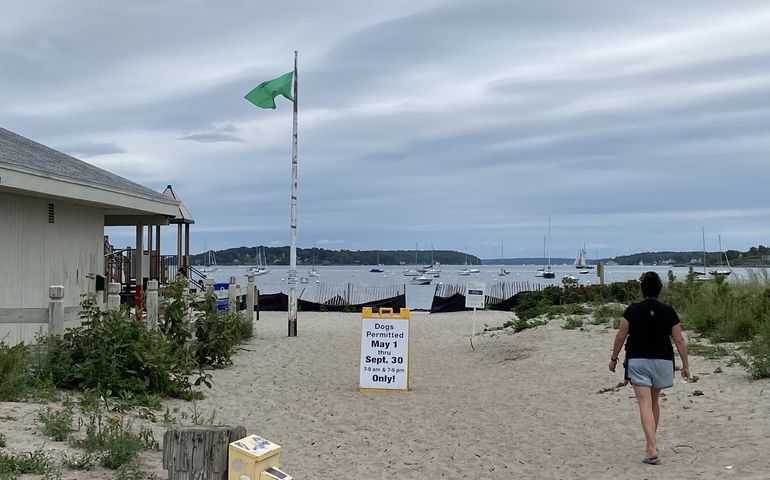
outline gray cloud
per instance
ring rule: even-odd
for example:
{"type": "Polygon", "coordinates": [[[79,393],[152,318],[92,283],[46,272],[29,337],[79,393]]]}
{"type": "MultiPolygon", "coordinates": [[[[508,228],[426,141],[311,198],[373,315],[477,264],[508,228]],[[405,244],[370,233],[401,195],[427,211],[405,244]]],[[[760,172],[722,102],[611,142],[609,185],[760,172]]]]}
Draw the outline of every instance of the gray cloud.
{"type": "Polygon", "coordinates": [[[763,210],[770,122],[770,7],[750,1],[616,2],[454,0],[288,2],[277,6],[238,0],[224,4],[183,0],[121,3],[75,0],[67,4],[14,1],[0,22],[0,68],[5,86],[0,92],[0,126],[85,159],[96,157],[101,167],[160,190],[171,182],[195,217],[192,250],[288,241],[291,103],[280,98],[277,111],[257,109],[242,98],[256,84],[291,70],[292,50],[300,50],[299,243],[352,249],[429,247],[463,249],[484,257],[498,257],[500,241],[505,241],[506,255],[540,255],[547,216],[553,217],[553,254],[573,255],[577,244],[611,255],[640,250],[699,249],[701,225],[735,249],[762,242],[769,213],[763,210]]]}
{"type": "Polygon", "coordinates": [[[215,127],[207,131],[187,134],[178,138],[181,140],[189,140],[204,143],[229,142],[242,142],[244,140],[235,135],[239,131],[233,124],[220,127],[215,127]]]}
{"type": "Polygon", "coordinates": [[[85,158],[89,158],[103,155],[107,155],[121,153],[126,153],[123,149],[116,144],[107,142],[103,143],[96,143],[86,142],[84,143],[55,147],[60,151],[76,157],[85,158]]]}

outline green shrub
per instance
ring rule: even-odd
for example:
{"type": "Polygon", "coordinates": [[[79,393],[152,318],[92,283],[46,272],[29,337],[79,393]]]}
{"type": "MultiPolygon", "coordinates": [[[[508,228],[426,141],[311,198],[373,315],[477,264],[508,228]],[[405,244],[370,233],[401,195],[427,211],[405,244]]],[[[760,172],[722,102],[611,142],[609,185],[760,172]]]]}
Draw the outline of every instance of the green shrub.
{"type": "Polygon", "coordinates": [[[554,286],[550,286],[539,291],[523,292],[518,296],[515,311],[518,317],[529,319],[547,313],[549,307],[561,305],[588,303],[605,303],[609,302],[622,303],[627,303],[640,299],[639,281],[632,280],[624,282],[616,282],[606,285],[572,286],[566,288],[554,286]]]}
{"type": "Polygon", "coordinates": [[[10,347],[0,341],[0,401],[17,401],[24,398],[29,384],[29,375],[26,363],[27,347],[23,344],[10,347]]]}
{"type": "Polygon", "coordinates": [[[517,333],[527,329],[547,324],[547,320],[538,320],[516,319],[504,323],[502,327],[512,327],[515,333],[517,333]]]}
{"type": "Polygon", "coordinates": [[[14,480],[18,478],[23,474],[32,474],[43,475],[43,479],[52,479],[59,478],[58,469],[55,463],[47,457],[42,449],[38,449],[33,452],[28,452],[13,454],[0,451],[0,479],[7,480],[14,480]]]}
{"type": "Polygon", "coordinates": [[[583,322],[581,319],[574,317],[570,317],[566,319],[564,324],[562,325],[562,329],[571,330],[579,328],[583,326],[583,322]]]}
{"type": "Polygon", "coordinates": [[[196,353],[198,364],[202,366],[209,366],[217,368],[232,364],[232,357],[238,344],[252,337],[253,333],[252,321],[242,318],[239,314],[216,310],[216,296],[207,294],[196,323],[196,336],[197,340],[196,353]]]}
{"type": "Polygon", "coordinates": [[[753,378],[757,379],[770,377],[770,332],[765,331],[753,340],[747,352],[749,356],[748,365],[749,372],[753,378]]]}
{"type": "Polygon", "coordinates": [[[713,359],[729,356],[729,351],[723,347],[718,345],[706,345],[694,343],[687,344],[687,349],[689,354],[702,356],[706,358],[713,359]]]}
{"type": "Polygon", "coordinates": [[[62,337],[47,337],[44,341],[45,353],[38,362],[37,376],[54,379],[58,387],[83,390],[89,389],[101,395],[108,396],[116,394],[137,399],[154,399],[157,395],[186,397],[193,395],[192,389],[203,378],[208,381],[209,376],[197,369],[194,350],[186,346],[184,336],[174,337],[177,328],[172,323],[159,330],[149,330],[143,323],[130,319],[126,310],[102,312],[89,299],[83,303],[83,327],[68,330],[62,337]],[[191,383],[191,376],[198,373],[196,384],[191,383]]]}
{"type": "Polygon", "coordinates": [[[90,470],[94,467],[95,463],[95,458],[94,454],[87,452],[84,453],[80,454],[71,457],[66,455],[65,455],[62,462],[64,466],[70,469],[75,470],[86,471],[90,470]]]}
{"type": "Polygon", "coordinates": [[[132,460],[141,450],[157,449],[159,445],[149,429],[142,429],[135,431],[131,423],[127,421],[121,416],[111,416],[104,420],[101,414],[91,414],[86,425],[86,437],[78,444],[89,453],[99,453],[101,465],[107,468],[116,469],[132,460]]]}
{"type": "Polygon", "coordinates": [[[625,310],[625,306],[602,304],[593,311],[594,318],[593,323],[596,325],[608,323],[620,318],[623,314],[625,310]]]}
{"type": "Polygon", "coordinates": [[[73,430],[72,425],[74,415],[72,405],[69,401],[65,402],[60,410],[54,410],[50,407],[46,407],[45,410],[38,411],[38,421],[44,434],[50,437],[55,441],[64,441],[68,437],[70,432],[73,430]]]}

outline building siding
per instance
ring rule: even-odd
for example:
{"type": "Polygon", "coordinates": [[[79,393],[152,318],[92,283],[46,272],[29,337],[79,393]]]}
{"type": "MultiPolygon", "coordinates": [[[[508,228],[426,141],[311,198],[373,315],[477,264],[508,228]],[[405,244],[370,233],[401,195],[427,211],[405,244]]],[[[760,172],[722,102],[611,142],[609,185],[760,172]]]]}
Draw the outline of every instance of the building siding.
{"type": "Polygon", "coordinates": [[[0,308],[39,308],[48,306],[48,286],[62,284],[65,288],[64,307],[77,306],[83,294],[94,289],[94,281],[87,278],[88,273],[103,274],[104,268],[103,252],[104,212],[96,208],[62,201],[0,193],[0,308]],[[48,221],[48,203],[54,203],[55,217],[54,224],[48,221]]]}

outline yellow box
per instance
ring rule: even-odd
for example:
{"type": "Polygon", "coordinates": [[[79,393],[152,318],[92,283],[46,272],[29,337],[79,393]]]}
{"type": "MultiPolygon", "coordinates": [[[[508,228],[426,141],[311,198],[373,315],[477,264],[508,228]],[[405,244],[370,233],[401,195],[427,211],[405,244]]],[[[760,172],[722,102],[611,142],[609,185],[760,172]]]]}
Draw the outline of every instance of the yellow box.
{"type": "Polygon", "coordinates": [[[410,319],[410,310],[405,308],[399,309],[399,314],[394,314],[393,309],[384,307],[379,309],[379,313],[373,313],[372,308],[370,307],[363,307],[362,312],[362,318],[372,318],[395,319],[410,319]]]}
{"type": "Polygon", "coordinates": [[[234,442],[230,443],[228,449],[228,480],[259,480],[262,472],[272,467],[277,467],[279,463],[280,446],[256,435],[250,435],[234,442]]]}

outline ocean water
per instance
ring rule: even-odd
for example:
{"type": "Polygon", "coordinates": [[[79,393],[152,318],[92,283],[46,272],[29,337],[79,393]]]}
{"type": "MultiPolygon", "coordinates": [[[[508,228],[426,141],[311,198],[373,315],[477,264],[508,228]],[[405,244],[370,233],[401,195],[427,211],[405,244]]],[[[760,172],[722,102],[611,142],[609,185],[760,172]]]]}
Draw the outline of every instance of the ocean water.
{"type": "MultiPolygon", "coordinates": [[[[455,265],[442,265],[440,277],[434,279],[430,285],[414,285],[410,283],[411,277],[403,277],[404,266],[383,266],[384,273],[370,273],[371,266],[320,266],[316,267],[320,277],[308,277],[310,266],[299,266],[299,276],[308,278],[309,283],[296,285],[297,291],[304,300],[316,301],[319,291],[344,290],[349,284],[359,288],[397,286],[405,286],[407,307],[416,310],[426,310],[430,308],[437,284],[465,285],[470,282],[484,282],[487,288],[498,282],[527,282],[531,285],[561,285],[563,275],[571,275],[576,276],[581,284],[599,284],[595,269],[582,276],[572,265],[553,265],[556,279],[545,279],[534,276],[535,271],[543,266],[537,265],[505,265],[510,275],[499,277],[500,266],[484,265],[474,267],[481,269],[480,273],[467,276],[457,275],[465,266],[455,265]]],[[[605,278],[607,283],[640,278],[641,274],[647,271],[656,271],[666,283],[667,271],[672,270],[678,279],[684,279],[688,272],[687,267],[648,266],[605,266],[605,278]]],[[[273,266],[268,274],[256,277],[256,283],[261,293],[288,292],[287,266],[273,266]]],[[[247,266],[221,266],[217,272],[212,273],[216,282],[228,282],[233,275],[239,285],[247,284],[247,266]]],[[[749,277],[746,269],[736,268],[728,278],[728,281],[749,277]]]]}

